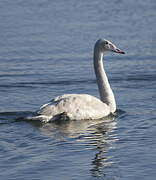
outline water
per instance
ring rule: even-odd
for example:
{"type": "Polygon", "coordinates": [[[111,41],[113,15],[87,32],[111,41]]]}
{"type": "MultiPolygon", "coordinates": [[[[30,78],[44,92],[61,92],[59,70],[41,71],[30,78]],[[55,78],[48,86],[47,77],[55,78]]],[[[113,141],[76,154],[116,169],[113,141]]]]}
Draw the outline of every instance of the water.
{"type": "Polygon", "coordinates": [[[56,180],[78,180],[82,179],[87,180],[116,180],[120,179],[133,180],[137,179],[148,180],[154,180],[156,175],[156,146],[155,142],[156,130],[156,96],[155,92],[156,86],[156,75],[155,71],[156,67],[156,48],[154,40],[156,36],[155,31],[155,10],[156,4],[155,0],[136,1],[132,0],[122,1],[124,0],[101,0],[93,1],[89,0],[85,1],[80,0],[58,1],[40,0],[36,1],[28,0],[27,1],[21,0],[12,1],[6,0],[0,0],[0,7],[0,113],[0,175],[3,180],[51,179],[56,180]],[[106,56],[105,65],[116,99],[118,106],[118,117],[109,117],[102,120],[86,121],[76,122],[76,121],[57,123],[49,123],[45,124],[22,121],[16,121],[16,118],[34,112],[41,105],[47,102],[55,96],[66,93],[87,93],[98,97],[98,93],[92,63],[92,52],[94,43],[99,38],[105,38],[114,42],[117,46],[125,51],[127,55],[110,55],[106,56]]]}

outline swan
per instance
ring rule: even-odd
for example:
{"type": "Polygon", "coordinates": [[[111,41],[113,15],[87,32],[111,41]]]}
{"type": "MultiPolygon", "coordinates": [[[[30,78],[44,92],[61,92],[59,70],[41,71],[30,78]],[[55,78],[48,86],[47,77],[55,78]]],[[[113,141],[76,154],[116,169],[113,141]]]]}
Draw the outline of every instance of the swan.
{"type": "Polygon", "coordinates": [[[114,44],[107,40],[103,39],[99,39],[95,44],[94,49],[94,54],[93,58],[94,68],[98,86],[99,93],[100,95],[100,99],[97,98],[93,96],[86,94],[66,94],[59,96],[58,96],[53,99],[48,103],[43,105],[36,113],[35,116],[29,117],[27,117],[27,119],[32,120],[39,120],[43,122],[47,122],[59,119],[63,117],[63,118],[67,118],[71,120],[76,120],[95,119],[99,119],[107,116],[112,113],[116,112],[116,104],[113,92],[111,88],[106,74],[104,69],[103,62],[103,58],[104,54],[110,51],[111,52],[119,53],[121,54],[125,54],[125,52],[117,48],[114,44]]]}

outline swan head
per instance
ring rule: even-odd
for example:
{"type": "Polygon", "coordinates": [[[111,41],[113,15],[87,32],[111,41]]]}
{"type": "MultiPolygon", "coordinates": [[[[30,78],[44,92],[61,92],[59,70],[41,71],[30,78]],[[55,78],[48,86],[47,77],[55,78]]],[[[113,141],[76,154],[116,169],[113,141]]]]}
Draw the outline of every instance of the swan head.
{"type": "Polygon", "coordinates": [[[101,53],[108,52],[113,52],[121,54],[125,54],[125,52],[116,47],[113,43],[105,39],[100,39],[96,42],[95,47],[96,48],[98,48],[98,51],[99,49],[101,53]]]}

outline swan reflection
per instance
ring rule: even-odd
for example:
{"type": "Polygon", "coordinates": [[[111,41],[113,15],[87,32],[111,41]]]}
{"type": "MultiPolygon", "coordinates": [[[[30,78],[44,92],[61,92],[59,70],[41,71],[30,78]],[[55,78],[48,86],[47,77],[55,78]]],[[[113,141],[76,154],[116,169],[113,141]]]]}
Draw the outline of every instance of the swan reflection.
{"type": "Polygon", "coordinates": [[[110,148],[113,148],[113,144],[117,139],[115,134],[114,131],[116,127],[117,121],[116,123],[116,118],[113,116],[109,116],[109,117],[98,120],[73,121],[69,121],[52,123],[41,124],[37,124],[33,122],[33,125],[37,126],[40,131],[41,135],[47,136],[54,139],[55,143],[55,147],[57,145],[59,146],[61,142],[66,143],[73,143],[77,145],[79,145],[75,147],[81,146],[81,148],[72,148],[71,152],[78,151],[86,151],[86,153],[88,149],[95,152],[95,156],[92,159],[91,165],[92,167],[90,170],[93,176],[99,176],[105,172],[105,168],[107,168],[111,167],[113,163],[110,156],[108,156],[108,152],[110,148]]]}

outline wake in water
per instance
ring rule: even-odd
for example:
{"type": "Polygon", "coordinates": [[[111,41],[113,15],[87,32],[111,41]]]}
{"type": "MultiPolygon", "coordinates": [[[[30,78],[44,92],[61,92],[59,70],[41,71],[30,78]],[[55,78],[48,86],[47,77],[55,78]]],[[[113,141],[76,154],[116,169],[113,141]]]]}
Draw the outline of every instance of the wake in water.
{"type": "Polygon", "coordinates": [[[12,123],[17,121],[21,121],[25,119],[23,118],[29,115],[33,115],[35,113],[28,111],[20,111],[18,112],[1,112],[0,115],[0,124],[5,124],[12,123]]]}
{"type": "MultiPolygon", "coordinates": [[[[21,111],[17,112],[1,112],[0,115],[0,124],[5,124],[21,121],[26,121],[30,122],[31,120],[28,121],[26,117],[30,116],[34,116],[36,114],[35,112],[27,111],[21,111]]],[[[113,115],[108,116],[108,117],[112,117],[111,116],[115,118],[125,116],[126,112],[120,109],[117,109],[116,113],[113,115]]],[[[57,123],[57,122],[58,121],[58,123],[67,121],[69,120],[65,118],[62,117],[64,116],[60,116],[60,119],[58,120],[56,121],[52,121],[55,123],[57,123]]],[[[42,123],[38,121],[37,123],[42,123]]],[[[104,118],[102,118],[102,119],[106,119],[104,118]]],[[[107,119],[107,117],[106,118],[107,119]]]]}

